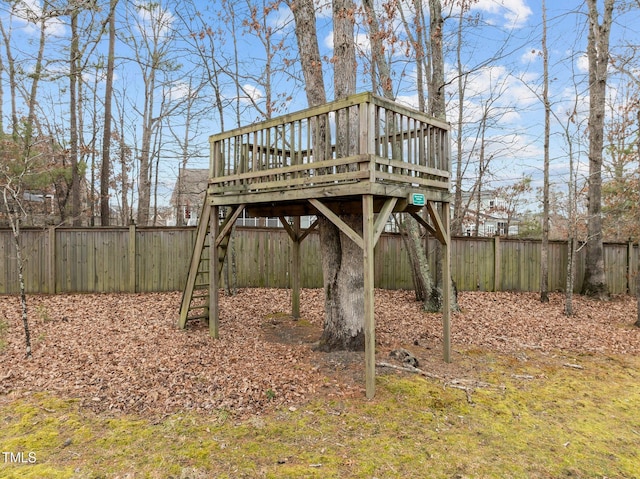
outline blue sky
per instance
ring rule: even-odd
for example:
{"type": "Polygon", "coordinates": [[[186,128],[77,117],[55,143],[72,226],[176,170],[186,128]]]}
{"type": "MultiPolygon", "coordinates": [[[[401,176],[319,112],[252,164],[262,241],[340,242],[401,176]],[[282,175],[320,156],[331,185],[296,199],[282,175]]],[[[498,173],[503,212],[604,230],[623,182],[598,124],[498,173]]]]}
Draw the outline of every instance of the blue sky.
{"type": "MultiPolygon", "coordinates": [[[[534,187],[541,184],[543,109],[537,94],[541,92],[541,6],[539,1],[519,0],[479,0],[471,9],[463,36],[462,62],[466,81],[464,115],[467,126],[463,132],[464,145],[470,149],[475,137],[474,127],[488,110],[492,126],[486,132],[488,154],[493,156],[489,187],[504,186],[526,174],[534,176],[534,187]]],[[[241,106],[240,123],[256,121],[264,110],[265,88],[259,82],[264,68],[265,50],[259,38],[242,23],[250,4],[245,0],[234,3],[196,0],[193,4],[160,1],[155,18],[162,17],[165,24],[160,30],[161,40],[169,41],[172,30],[184,30],[184,18],[192,25],[200,20],[222,33],[217,39],[215,58],[232,70],[233,48],[229,15],[237,15],[237,50],[242,73],[240,98],[231,80],[223,75],[221,94],[226,101],[225,130],[236,125],[235,105],[241,106]]],[[[576,123],[568,125],[574,129],[584,121],[587,109],[585,3],[579,0],[547,0],[551,78],[550,92],[554,111],[563,123],[554,122],[552,142],[552,181],[560,187],[567,182],[566,142],[561,133],[568,112],[577,107],[576,123]]],[[[139,67],[128,61],[136,52],[121,39],[118,43],[119,59],[115,85],[128,99],[126,109],[128,142],[134,146],[140,139],[139,123],[144,91],[139,67]]],[[[186,50],[188,44],[198,42],[204,47],[207,41],[177,37],[169,45],[167,55],[180,67],[166,76],[167,83],[162,93],[169,102],[177,102],[188,95],[190,82],[201,59],[186,50]]],[[[197,106],[205,112],[190,127],[193,151],[189,166],[206,168],[208,164],[208,135],[218,132],[221,127],[210,89],[202,88],[197,106]]],[[[179,147],[172,138],[182,136],[183,121],[177,115],[162,136],[160,183],[160,203],[167,203],[180,163],[179,147]]],[[[458,13],[445,7],[445,45],[448,107],[448,120],[455,124],[458,114],[455,44],[458,13]]],[[[296,63],[274,73],[273,92],[281,96],[276,114],[295,110],[307,106],[296,63]]],[[[401,43],[387,46],[396,73],[394,80],[399,100],[416,107],[415,64],[405,54],[401,43]]],[[[28,57],[37,45],[38,26],[24,20],[29,11],[37,13],[43,9],[41,0],[27,0],[16,10],[13,23],[14,52],[28,57]]],[[[274,61],[298,59],[291,13],[283,3],[271,10],[265,23],[273,31],[272,42],[281,42],[285,49],[276,56],[274,61]]],[[[48,21],[50,74],[64,75],[64,50],[69,32],[68,19],[62,18],[48,21]]],[[[64,76],[57,80],[43,83],[43,113],[64,130],[67,123],[64,111],[64,76]],[[52,102],[44,106],[46,97],[52,102]]],[[[611,40],[612,50],[620,49],[622,44],[638,45],[640,40],[634,26],[640,24],[638,8],[616,18],[611,40]]],[[[120,33],[139,40],[154,18],[144,9],[131,8],[134,2],[128,2],[129,9],[120,13],[120,33]],[[124,29],[125,20],[135,26],[124,29]]],[[[329,58],[332,54],[331,10],[325,6],[318,11],[318,35],[322,54],[329,58]]],[[[368,54],[368,41],[361,19],[356,26],[357,41],[362,54],[368,54]]],[[[389,24],[400,41],[407,38],[399,17],[389,24]]],[[[360,70],[359,90],[371,89],[363,61],[360,70]]],[[[95,74],[85,73],[85,79],[101,88],[104,75],[96,70],[95,74]]],[[[477,163],[472,153],[468,171],[469,185],[477,163]]],[[[2,3],[0,13],[5,23],[9,17],[9,4],[2,3]]],[[[617,77],[613,75],[609,90],[614,97],[617,92],[617,77]]],[[[330,68],[327,64],[327,91],[331,98],[330,68]]],[[[586,159],[582,153],[580,174],[586,174],[586,159]]],[[[7,88],[5,86],[5,125],[8,112],[7,88]]],[[[105,51],[104,40],[96,51],[105,51]]],[[[23,67],[29,69],[30,62],[26,60],[23,67]]]]}

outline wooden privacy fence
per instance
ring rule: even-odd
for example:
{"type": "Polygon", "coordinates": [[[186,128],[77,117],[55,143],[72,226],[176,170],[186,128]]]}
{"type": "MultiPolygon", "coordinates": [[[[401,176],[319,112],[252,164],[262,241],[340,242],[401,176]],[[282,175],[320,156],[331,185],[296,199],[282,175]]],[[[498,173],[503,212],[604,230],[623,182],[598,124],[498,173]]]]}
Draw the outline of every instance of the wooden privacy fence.
{"type": "MultiPolygon", "coordinates": [[[[132,226],[128,228],[90,228],[26,229],[21,232],[21,244],[26,262],[24,274],[27,291],[31,293],[84,292],[146,292],[183,290],[195,238],[195,228],[145,228],[132,226]]],[[[535,291],[539,290],[541,245],[539,241],[496,238],[459,237],[452,240],[452,275],[460,290],[482,290],[535,291]]],[[[291,246],[287,232],[278,228],[237,228],[233,236],[235,242],[237,281],[238,287],[289,287],[289,254],[291,246]]],[[[409,289],[413,287],[408,258],[400,235],[383,233],[375,250],[375,281],[377,287],[388,289],[409,289]]],[[[631,243],[610,243],[604,245],[606,277],[610,292],[617,294],[634,293],[638,260],[638,246],[631,243]]],[[[0,294],[18,293],[18,277],[16,256],[11,231],[0,229],[0,294]]],[[[301,281],[303,287],[322,287],[322,275],[318,234],[314,232],[301,244],[302,260],[301,281]]],[[[549,255],[549,291],[564,290],[566,282],[567,243],[551,241],[549,255]]],[[[584,269],[584,247],[577,255],[575,290],[580,291],[584,269]]],[[[429,241],[432,262],[436,240],[429,241]]]]}

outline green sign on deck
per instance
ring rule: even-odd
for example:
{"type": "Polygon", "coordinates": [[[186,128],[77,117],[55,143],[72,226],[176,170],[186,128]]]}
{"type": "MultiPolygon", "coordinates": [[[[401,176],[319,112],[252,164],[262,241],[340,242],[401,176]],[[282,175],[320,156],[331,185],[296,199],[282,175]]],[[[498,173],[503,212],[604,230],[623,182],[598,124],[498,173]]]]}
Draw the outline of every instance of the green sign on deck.
{"type": "Polygon", "coordinates": [[[425,204],[425,195],[420,193],[412,193],[410,196],[410,204],[417,206],[424,206],[425,204]]]}

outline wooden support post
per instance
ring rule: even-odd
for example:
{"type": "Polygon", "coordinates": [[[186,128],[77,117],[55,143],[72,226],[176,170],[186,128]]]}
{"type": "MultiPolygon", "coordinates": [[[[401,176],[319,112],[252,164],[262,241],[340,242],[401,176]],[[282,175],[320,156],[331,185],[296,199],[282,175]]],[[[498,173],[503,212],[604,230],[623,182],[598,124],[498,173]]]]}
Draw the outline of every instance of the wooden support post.
{"type": "Polygon", "coordinates": [[[444,241],[442,244],[443,264],[443,304],[442,308],[443,312],[443,354],[445,362],[450,363],[451,361],[450,321],[451,295],[451,263],[450,259],[451,255],[450,218],[450,206],[448,202],[442,204],[442,222],[444,241]]]}
{"type": "Polygon", "coordinates": [[[128,260],[129,287],[128,289],[130,293],[136,293],[136,278],[137,274],[136,263],[137,259],[136,258],[137,251],[136,246],[136,225],[132,222],[129,226],[128,250],[129,262],[128,260]]]}
{"type": "Polygon", "coordinates": [[[215,339],[219,338],[219,284],[220,280],[219,261],[219,251],[220,247],[216,239],[219,235],[219,206],[213,205],[210,212],[209,227],[210,248],[209,251],[209,325],[210,335],[215,339]]]}
{"type": "Polygon", "coordinates": [[[47,256],[48,260],[47,288],[47,293],[52,294],[56,294],[56,231],[55,227],[50,227],[48,230],[48,252],[47,256]]]}
{"type": "Polygon", "coordinates": [[[317,228],[318,222],[318,218],[303,232],[301,228],[300,217],[295,215],[293,222],[293,226],[289,224],[285,216],[280,216],[279,218],[283,227],[288,234],[293,243],[291,257],[290,271],[292,295],[292,316],[295,320],[300,318],[300,299],[301,279],[300,272],[302,263],[301,260],[301,243],[313,229],[317,228]]]}
{"type": "Polygon", "coordinates": [[[292,312],[292,316],[295,320],[300,318],[300,293],[301,281],[300,277],[301,261],[301,251],[300,228],[300,216],[294,216],[293,231],[296,239],[293,238],[291,264],[292,312]]]}
{"type": "Polygon", "coordinates": [[[300,276],[301,258],[300,247],[302,240],[301,235],[300,216],[294,217],[294,224],[290,225],[285,216],[280,216],[279,218],[283,227],[288,234],[292,242],[292,246],[290,266],[290,272],[292,296],[292,317],[299,320],[300,314],[300,276]]]}
{"type": "Polygon", "coordinates": [[[364,322],[365,344],[365,373],[366,397],[370,399],[374,397],[375,393],[375,329],[374,306],[374,252],[375,244],[373,195],[363,195],[363,238],[364,280],[364,322]]]}

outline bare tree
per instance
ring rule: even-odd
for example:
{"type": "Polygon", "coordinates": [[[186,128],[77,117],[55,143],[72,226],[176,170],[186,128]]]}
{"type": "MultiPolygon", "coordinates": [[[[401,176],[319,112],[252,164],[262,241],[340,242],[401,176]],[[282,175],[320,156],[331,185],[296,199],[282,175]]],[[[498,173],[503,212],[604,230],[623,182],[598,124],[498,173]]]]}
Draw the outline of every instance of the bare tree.
{"type": "Polygon", "coordinates": [[[605,147],[603,161],[602,209],[603,213],[603,236],[605,240],[623,242],[640,237],[640,224],[637,219],[640,206],[640,198],[634,185],[638,180],[634,174],[636,161],[635,140],[637,133],[636,116],[640,99],[640,90],[637,85],[623,78],[617,83],[616,87],[609,90],[607,105],[607,120],[605,124],[605,147]]]}
{"type": "Polygon", "coordinates": [[[111,222],[109,199],[109,190],[111,178],[111,152],[112,118],[113,86],[115,62],[115,51],[116,29],[115,14],[118,0],[110,0],[110,4],[108,20],[108,47],[106,71],[104,102],[104,123],[102,143],[102,158],[100,180],[100,213],[102,226],[109,226],[111,222]]]}
{"type": "MultiPolygon", "coordinates": [[[[463,224],[469,213],[475,200],[475,210],[479,208],[480,198],[488,178],[492,161],[498,154],[492,150],[496,146],[498,137],[490,133],[490,129],[498,127],[500,118],[513,107],[500,104],[501,99],[509,87],[507,75],[495,67],[499,59],[505,55],[508,39],[498,48],[493,57],[478,63],[473,60],[473,51],[469,52],[470,59],[464,59],[465,49],[468,45],[465,40],[468,30],[479,27],[479,19],[468,12],[477,0],[467,0],[454,3],[458,6],[457,27],[455,33],[455,76],[448,82],[456,84],[457,116],[455,120],[455,179],[453,183],[453,204],[452,235],[463,235],[463,224]],[[473,91],[473,87],[480,75],[489,76],[482,81],[487,86],[486,91],[473,91]],[[471,171],[475,164],[475,174],[471,171]]],[[[478,218],[476,214],[476,234],[478,234],[478,218]]]]}
{"type": "Polygon", "coordinates": [[[513,183],[495,189],[495,193],[496,201],[490,211],[498,213],[505,217],[504,233],[497,231],[498,234],[504,234],[505,237],[508,237],[511,224],[521,208],[523,201],[532,190],[531,185],[532,180],[531,176],[524,175],[521,179],[513,183]]]}
{"type": "Polygon", "coordinates": [[[158,91],[168,80],[162,77],[163,73],[176,70],[177,65],[172,55],[172,47],[175,34],[172,15],[159,4],[155,3],[141,3],[134,6],[137,19],[134,25],[130,26],[130,34],[127,39],[133,51],[134,59],[140,70],[143,82],[144,94],[142,110],[137,110],[141,117],[141,140],[138,158],[138,201],[137,224],[142,225],[148,225],[151,219],[150,213],[154,173],[153,160],[157,153],[153,148],[155,137],[167,112],[159,111],[156,98],[158,91]]]}
{"type": "Polygon", "coordinates": [[[125,139],[125,116],[121,107],[119,115],[119,130],[117,134],[118,150],[118,161],[120,168],[119,180],[120,188],[120,225],[126,225],[133,221],[133,217],[132,202],[129,201],[129,195],[133,190],[133,186],[131,182],[131,172],[133,161],[132,149],[127,143],[125,139]]]}
{"type": "Polygon", "coordinates": [[[25,349],[27,358],[32,356],[31,338],[28,317],[28,309],[24,277],[25,260],[21,243],[21,224],[27,215],[24,205],[24,194],[29,181],[33,181],[38,174],[42,156],[38,154],[33,154],[28,157],[22,157],[23,148],[17,143],[2,138],[2,155],[0,163],[0,187],[2,194],[3,208],[6,214],[12,232],[13,244],[15,248],[18,270],[19,292],[21,307],[21,315],[25,337],[25,349]]]}
{"type": "Polygon", "coordinates": [[[577,175],[579,151],[582,126],[580,122],[578,111],[578,105],[580,101],[580,96],[578,92],[578,87],[574,82],[574,94],[572,104],[566,110],[566,118],[562,119],[551,109],[551,113],[562,128],[562,133],[565,139],[569,164],[569,174],[567,196],[567,211],[568,215],[567,236],[567,264],[564,313],[567,317],[573,315],[573,293],[575,281],[575,271],[576,255],[579,248],[578,239],[578,193],[579,189],[577,175]],[[576,129],[574,133],[571,128],[576,129]]]}
{"type": "MultiPolygon", "coordinates": [[[[4,112],[4,82],[3,78],[5,69],[3,59],[1,54],[0,56],[0,112],[4,112]]],[[[0,114],[0,135],[4,135],[4,119],[2,114],[0,114]]],[[[1,20],[0,23],[1,26],[1,20]]]]}
{"type": "Polygon", "coordinates": [[[79,42],[78,21],[79,9],[70,5],[71,29],[71,39],[69,53],[69,112],[70,134],[69,154],[71,161],[72,176],[71,185],[71,213],[73,224],[78,227],[81,223],[81,182],[79,161],[79,142],[78,138],[79,134],[78,119],[78,87],[80,71],[80,49],[79,42]]]}
{"type": "Polygon", "coordinates": [[[25,213],[22,207],[21,198],[23,192],[19,184],[21,180],[21,177],[13,178],[5,176],[5,181],[2,187],[3,201],[12,232],[13,243],[15,248],[18,268],[18,272],[21,309],[21,315],[25,337],[25,342],[26,356],[31,358],[32,352],[30,334],[30,330],[28,320],[28,311],[26,294],[24,276],[23,272],[25,263],[20,242],[20,228],[21,216],[25,213]]]}
{"type": "Polygon", "coordinates": [[[547,45],[547,20],[546,1],[542,0],[542,48],[543,70],[543,86],[542,99],[544,106],[544,124],[543,143],[544,155],[543,178],[543,207],[542,230],[541,256],[540,275],[540,301],[543,303],[549,303],[548,289],[549,279],[548,260],[549,240],[549,179],[550,157],[549,143],[550,139],[550,123],[551,105],[549,99],[549,55],[547,45]]]}
{"type": "Polygon", "coordinates": [[[468,73],[465,73],[462,58],[462,44],[464,17],[464,9],[460,7],[460,12],[458,20],[456,52],[458,112],[456,121],[458,134],[456,140],[456,170],[454,196],[454,213],[451,226],[453,235],[463,235],[462,226],[466,208],[463,208],[463,193],[462,182],[468,163],[465,164],[463,170],[463,140],[462,129],[464,122],[464,104],[465,100],[466,84],[468,77],[468,73]]]}
{"type": "MultiPolygon", "coordinates": [[[[417,221],[407,214],[395,215],[395,220],[400,230],[403,242],[406,247],[411,268],[416,300],[422,302],[425,310],[430,311],[438,310],[437,293],[423,245],[423,241],[417,221]]],[[[380,23],[372,1],[364,0],[363,4],[371,47],[371,66],[372,82],[381,92],[384,97],[393,101],[395,98],[393,81],[391,77],[391,65],[385,57],[383,40],[393,36],[390,32],[380,30],[380,23]]],[[[403,11],[402,5],[397,5],[407,35],[416,50],[416,60],[418,75],[417,80],[419,87],[419,106],[422,112],[427,108],[421,86],[427,77],[423,63],[425,61],[422,46],[422,37],[417,39],[403,11]]],[[[421,25],[424,20],[421,10],[422,6],[420,2],[416,2],[416,11],[413,24],[421,25]]],[[[419,33],[422,27],[417,27],[419,33]]]]}
{"type": "Polygon", "coordinates": [[[597,298],[604,298],[608,296],[608,290],[605,277],[602,229],[602,174],[605,97],[607,82],[607,71],[609,63],[609,43],[614,5],[614,0],[605,0],[601,22],[597,0],[587,0],[589,28],[588,33],[587,55],[589,67],[589,120],[588,124],[589,138],[589,200],[588,204],[589,212],[587,245],[586,246],[585,272],[582,293],[597,298]]]}

